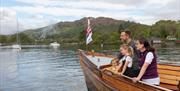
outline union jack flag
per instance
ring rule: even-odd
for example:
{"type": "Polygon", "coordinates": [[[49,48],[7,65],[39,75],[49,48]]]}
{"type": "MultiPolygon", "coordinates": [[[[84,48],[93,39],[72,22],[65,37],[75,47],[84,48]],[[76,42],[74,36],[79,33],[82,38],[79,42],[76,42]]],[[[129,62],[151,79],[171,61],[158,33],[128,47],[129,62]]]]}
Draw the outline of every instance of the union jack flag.
{"type": "Polygon", "coordinates": [[[88,45],[92,40],[92,30],[90,26],[90,20],[88,18],[88,26],[86,30],[86,45],[88,45]]]}

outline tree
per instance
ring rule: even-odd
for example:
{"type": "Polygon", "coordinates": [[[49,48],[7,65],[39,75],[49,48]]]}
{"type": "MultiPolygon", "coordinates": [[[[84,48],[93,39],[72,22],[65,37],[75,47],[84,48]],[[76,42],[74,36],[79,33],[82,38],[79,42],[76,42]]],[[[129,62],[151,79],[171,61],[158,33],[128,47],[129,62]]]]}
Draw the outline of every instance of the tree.
{"type": "Polygon", "coordinates": [[[7,43],[7,36],[3,35],[0,35],[0,43],[7,43]]]}
{"type": "Polygon", "coordinates": [[[85,30],[84,30],[80,32],[79,35],[79,42],[81,43],[85,43],[86,35],[85,30]]]}
{"type": "Polygon", "coordinates": [[[19,36],[20,42],[23,44],[31,44],[35,42],[35,40],[31,39],[29,36],[24,33],[20,33],[19,36]]]}

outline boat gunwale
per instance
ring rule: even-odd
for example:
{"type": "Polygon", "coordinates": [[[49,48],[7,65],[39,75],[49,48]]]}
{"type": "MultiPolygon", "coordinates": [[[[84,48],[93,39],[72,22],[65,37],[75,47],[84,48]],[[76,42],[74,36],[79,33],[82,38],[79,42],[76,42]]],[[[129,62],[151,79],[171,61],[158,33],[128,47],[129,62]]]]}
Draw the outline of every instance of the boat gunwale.
{"type": "Polygon", "coordinates": [[[131,81],[132,83],[132,78],[124,75],[119,75],[115,74],[112,72],[108,70],[106,70],[112,73],[110,74],[108,74],[102,71],[103,73],[104,74],[105,74],[114,78],[115,79],[120,80],[118,81],[122,81],[122,79],[126,81],[123,81],[126,83],[130,83],[130,84],[136,87],[143,89],[143,88],[136,86],[137,85],[144,85],[148,86],[153,87],[156,89],[167,91],[172,91],[172,90],[162,87],[154,85],[149,84],[142,81],[138,81],[137,83],[133,84],[132,84],[129,82],[130,80],[131,81]],[[129,80],[129,81],[128,81],[126,80],[129,80]]]}

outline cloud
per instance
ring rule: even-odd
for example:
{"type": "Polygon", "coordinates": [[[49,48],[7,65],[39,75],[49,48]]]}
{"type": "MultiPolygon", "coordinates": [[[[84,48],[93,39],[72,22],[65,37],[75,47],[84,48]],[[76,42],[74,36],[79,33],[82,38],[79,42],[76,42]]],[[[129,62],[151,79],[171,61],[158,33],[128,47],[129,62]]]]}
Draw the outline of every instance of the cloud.
{"type": "MultiPolygon", "coordinates": [[[[132,0],[97,0],[99,1],[95,0],[67,0],[69,1],[64,0],[58,1],[60,0],[29,0],[31,1],[25,0],[17,0],[17,1],[25,3],[32,4],[33,6],[32,8],[30,7],[24,7],[25,10],[22,11],[26,11],[26,9],[27,9],[31,11],[33,8],[37,8],[33,10],[35,14],[36,13],[39,11],[39,13],[43,13],[58,16],[76,16],[78,17],[89,16],[87,15],[96,17],[99,16],[113,15],[109,17],[116,18],[118,13],[126,16],[122,17],[123,20],[125,17],[132,18],[136,18],[136,17],[139,12],[139,16],[137,17],[152,17],[162,19],[174,19],[174,20],[178,19],[180,8],[180,4],[179,0],[132,0]],[[173,17],[171,16],[174,15],[173,17]]],[[[119,19],[121,19],[122,18],[117,18],[119,19]]]]}
{"type": "Polygon", "coordinates": [[[180,20],[180,1],[178,0],[164,0],[164,2],[162,2],[155,0],[150,0],[151,3],[148,4],[145,9],[148,7],[153,6],[152,8],[145,11],[144,12],[145,16],[153,16],[155,20],[154,19],[154,23],[159,20],[180,20]],[[157,6],[160,4],[161,2],[161,6],[157,6]]]}
{"type": "Polygon", "coordinates": [[[32,14],[36,15],[40,14],[51,15],[55,17],[82,17],[80,18],[85,17],[91,16],[94,17],[101,17],[99,16],[111,17],[117,19],[129,20],[133,18],[138,21],[138,19],[141,19],[136,17],[141,17],[142,19],[146,17],[149,17],[147,16],[141,16],[133,14],[136,12],[132,11],[133,12],[126,11],[122,11],[120,12],[108,10],[106,11],[99,11],[87,9],[79,9],[71,8],[51,7],[37,6],[35,7],[31,6],[25,7],[21,7],[17,6],[19,7],[14,7],[12,8],[19,12],[23,12],[27,14],[32,14]]]}
{"type": "MultiPolygon", "coordinates": [[[[27,29],[33,29],[43,27],[48,25],[51,24],[58,23],[56,22],[60,21],[60,19],[48,17],[49,16],[44,17],[43,15],[37,13],[32,15],[20,17],[18,17],[17,12],[19,11],[12,8],[0,8],[0,15],[1,13],[0,20],[0,34],[11,34],[15,33],[19,31],[23,31],[27,29]]],[[[28,10],[27,8],[26,10],[28,10]]]]}
{"type": "Polygon", "coordinates": [[[0,15],[1,13],[0,20],[0,29],[1,29],[0,33],[3,34],[15,33],[17,31],[17,27],[16,12],[15,11],[8,9],[6,9],[0,8],[0,15]]]}
{"type": "Polygon", "coordinates": [[[49,7],[37,6],[33,7],[33,6],[28,7],[24,7],[16,6],[18,7],[13,7],[13,9],[17,10],[19,12],[23,12],[29,14],[45,14],[55,16],[80,16],[90,14],[90,13],[93,14],[99,15],[101,12],[89,10],[79,9],[64,8],[53,7],[49,7]]]}
{"type": "Polygon", "coordinates": [[[85,17],[89,16],[94,17],[101,17],[99,16],[109,17],[121,20],[128,20],[150,25],[155,23],[157,21],[162,19],[165,20],[169,19],[174,20],[180,20],[180,1],[178,0],[67,0],[15,0],[17,4],[9,6],[6,6],[2,7],[4,12],[0,18],[0,19],[4,21],[0,23],[3,23],[3,32],[6,27],[6,31],[11,29],[8,29],[16,25],[9,24],[14,21],[16,21],[14,17],[18,16],[22,29],[37,28],[45,26],[56,23],[60,21],[71,21],[79,19],[85,17]],[[18,3],[22,3],[19,6],[18,3]],[[23,6],[21,5],[24,4],[23,6]]]}
{"type": "Polygon", "coordinates": [[[34,15],[32,16],[26,17],[21,20],[21,23],[24,24],[26,25],[24,25],[25,29],[33,29],[43,27],[51,24],[58,23],[56,22],[61,21],[55,18],[50,18],[46,16],[45,18],[43,15],[34,15]]]}
{"type": "Polygon", "coordinates": [[[134,1],[130,0],[67,0],[69,1],[65,0],[16,0],[16,1],[28,4],[36,5],[51,6],[61,5],[65,4],[68,5],[72,4],[76,4],[77,5],[78,3],[81,4],[82,7],[83,4],[80,3],[86,3],[85,5],[90,5],[88,4],[92,5],[96,5],[96,3],[102,3],[113,4],[117,5],[116,4],[128,5],[128,6],[144,4],[143,3],[147,1],[145,0],[132,0],[134,1]],[[68,1],[68,4],[67,3],[68,1]]]}
{"type": "Polygon", "coordinates": [[[27,4],[38,5],[56,5],[57,4],[59,0],[15,0],[15,1],[27,4]]]}

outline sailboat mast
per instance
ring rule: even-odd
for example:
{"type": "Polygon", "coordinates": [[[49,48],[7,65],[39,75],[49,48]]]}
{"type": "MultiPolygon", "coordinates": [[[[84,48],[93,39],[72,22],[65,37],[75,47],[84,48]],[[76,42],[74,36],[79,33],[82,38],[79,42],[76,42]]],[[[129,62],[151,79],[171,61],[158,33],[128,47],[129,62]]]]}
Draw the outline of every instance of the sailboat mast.
{"type": "Polygon", "coordinates": [[[19,27],[18,18],[16,19],[17,23],[17,27],[16,40],[17,44],[19,44],[19,34],[18,36],[19,32],[19,27]]]}

